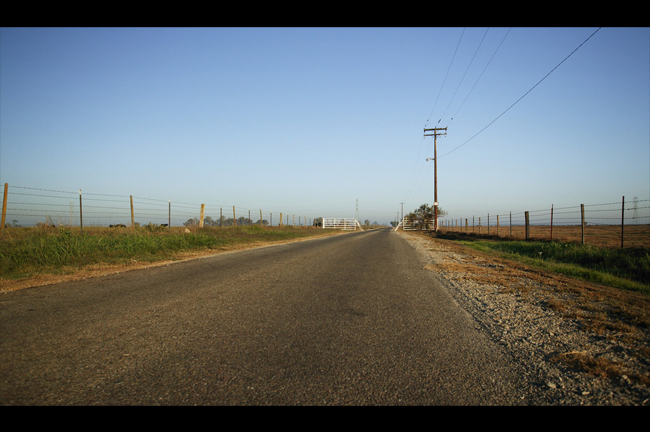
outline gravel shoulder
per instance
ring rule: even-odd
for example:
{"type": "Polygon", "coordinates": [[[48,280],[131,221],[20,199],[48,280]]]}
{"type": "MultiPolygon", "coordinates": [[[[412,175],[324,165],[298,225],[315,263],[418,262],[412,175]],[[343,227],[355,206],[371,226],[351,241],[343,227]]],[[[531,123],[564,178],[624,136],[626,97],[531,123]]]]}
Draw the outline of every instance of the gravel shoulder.
{"type": "Polygon", "coordinates": [[[425,258],[425,269],[434,272],[460,305],[476,320],[477,325],[521,366],[536,405],[603,406],[650,406],[650,330],[648,323],[650,300],[648,296],[579,281],[478,252],[451,241],[429,237],[425,233],[397,231],[425,258]]]}

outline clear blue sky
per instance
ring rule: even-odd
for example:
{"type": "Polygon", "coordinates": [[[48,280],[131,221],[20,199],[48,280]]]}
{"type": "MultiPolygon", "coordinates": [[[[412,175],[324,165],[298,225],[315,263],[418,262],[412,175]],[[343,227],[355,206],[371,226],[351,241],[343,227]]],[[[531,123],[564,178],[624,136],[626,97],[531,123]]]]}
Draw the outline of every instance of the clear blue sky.
{"type": "Polygon", "coordinates": [[[134,196],[193,203],[242,207],[318,217],[354,217],[358,198],[360,219],[385,223],[394,220],[403,202],[405,213],[433,200],[433,148],[433,137],[424,138],[423,128],[448,127],[446,136],[438,138],[438,202],[453,217],[538,209],[551,206],[589,204],[650,197],[650,30],[646,28],[603,28],[540,83],[543,79],[598,28],[458,28],[0,28],[0,182],[16,186],[134,196]]]}

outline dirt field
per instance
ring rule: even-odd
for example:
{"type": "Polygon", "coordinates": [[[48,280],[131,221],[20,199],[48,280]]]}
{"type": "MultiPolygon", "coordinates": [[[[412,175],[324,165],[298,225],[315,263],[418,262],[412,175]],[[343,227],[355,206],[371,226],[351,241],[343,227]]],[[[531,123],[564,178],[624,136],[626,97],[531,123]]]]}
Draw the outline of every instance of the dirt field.
{"type": "MultiPolygon", "coordinates": [[[[614,225],[585,226],[585,244],[597,246],[621,247],[621,227],[614,225]]],[[[630,225],[624,227],[624,247],[650,247],[650,225],[630,225]]],[[[485,226],[463,227],[443,228],[442,231],[452,231],[465,232],[486,235],[497,235],[501,237],[510,237],[510,226],[489,226],[485,226]]],[[[552,240],[562,242],[581,242],[582,233],[580,225],[572,225],[570,226],[553,226],[552,240]]],[[[533,240],[551,240],[551,226],[530,226],[530,235],[533,240]]],[[[525,226],[512,226],[512,239],[525,239],[525,226]]]]}

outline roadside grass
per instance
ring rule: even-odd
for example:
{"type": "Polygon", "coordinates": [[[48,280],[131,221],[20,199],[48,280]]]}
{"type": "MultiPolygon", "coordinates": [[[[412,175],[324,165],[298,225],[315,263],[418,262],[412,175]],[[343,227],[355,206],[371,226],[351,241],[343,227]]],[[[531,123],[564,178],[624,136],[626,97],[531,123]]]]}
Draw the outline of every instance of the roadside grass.
{"type": "Polygon", "coordinates": [[[487,253],[495,254],[521,263],[568,276],[613,287],[637,291],[650,295],[650,247],[617,248],[548,241],[530,241],[478,236],[473,234],[445,233],[438,233],[437,238],[453,240],[468,247],[487,253]]]}
{"type": "Polygon", "coordinates": [[[177,259],[181,253],[212,250],[219,251],[234,249],[256,242],[270,243],[314,236],[330,235],[332,231],[312,228],[287,226],[279,227],[248,226],[221,228],[215,227],[193,228],[177,227],[168,228],[150,224],[135,229],[125,228],[85,227],[82,234],[78,227],[40,228],[18,228],[8,229],[0,242],[0,278],[7,280],[23,279],[42,274],[53,274],[68,273],[100,264],[117,265],[127,265],[133,262],[151,262],[177,259]]]}

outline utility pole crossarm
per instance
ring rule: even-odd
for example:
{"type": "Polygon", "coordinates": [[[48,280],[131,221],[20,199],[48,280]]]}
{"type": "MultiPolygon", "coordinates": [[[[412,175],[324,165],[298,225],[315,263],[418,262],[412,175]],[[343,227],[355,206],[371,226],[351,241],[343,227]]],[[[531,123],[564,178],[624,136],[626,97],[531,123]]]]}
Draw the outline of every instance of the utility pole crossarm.
{"type": "Polygon", "coordinates": [[[439,133],[436,131],[442,130],[446,131],[447,129],[446,127],[444,128],[438,128],[424,129],[424,132],[433,131],[435,132],[432,134],[426,134],[425,132],[424,136],[437,136],[446,135],[446,132],[444,133],[439,133]]]}

